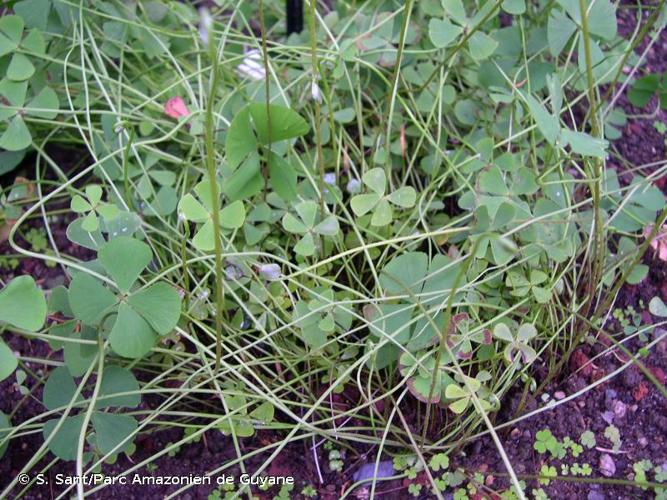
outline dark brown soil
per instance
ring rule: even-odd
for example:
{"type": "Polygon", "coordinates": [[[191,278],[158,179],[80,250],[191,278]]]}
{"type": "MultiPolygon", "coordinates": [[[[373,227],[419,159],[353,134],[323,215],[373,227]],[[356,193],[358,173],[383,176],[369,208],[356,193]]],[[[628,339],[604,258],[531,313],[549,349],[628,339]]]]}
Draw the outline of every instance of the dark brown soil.
{"type": "MultiPolygon", "coordinates": [[[[632,365],[613,378],[573,400],[531,417],[503,430],[500,434],[502,443],[517,474],[526,478],[528,491],[541,486],[527,477],[538,475],[542,464],[555,465],[559,473],[561,464],[588,463],[593,469],[592,477],[600,477],[600,461],[603,455],[608,454],[615,464],[616,471],[612,478],[630,480],[634,477],[633,464],[647,458],[656,466],[667,465],[667,401],[637,367],[632,365]],[[534,449],[536,432],[548,428],[561,442],[566,436],[577,442],[583,432],[589,430],[595,434],[598,448],[587,449],[575,459],[568,455],[564,460],[554,460],[534,449]],[[618,428],[622,442],[619,452],[606,451],[614,446],[603,434],[611,422],[618,428]]],[[[629,359],[617,349],[591,361],[596,356],[606,350],[609,343],[600,337],[594,346],[583,344],[569,360],[569,374],[565,373],[562,379],[547,387],[546,392],[551,398],[562,399],[613,372],[629,359]]],[[[614,485],[586,484],[552,480],[550,485],[541,487],[553,498],[604,498],[613,499],[643,497],[643,490],[633,487],[614,485]]],[[[473,443],[468,457],[457,462],[471,474],[478,471],[493,478],[494,488],[507,484],[506,471],[491,439],[485,437],[473,443]]],[[[639,300],[658,295],[667,300],[664,288],[665,263],[647,260],[652,266],[649,276],[640,286],[624,288],[617,301],[617,307],[633,306],[639,311],[639,300]]],[[[642,362],[664,386],[667,370],[667,340],[663,340],[642,362]]],[[[498,421],[510,421],[522,395],[517,393],[507,401],[498,421]]],[[[543,402],[529,400],[524,413],[543,407],[543,402]]],[[[642,315],[645,324],[651,324],[655,321],[648,312],[642,315]]],[[[618,323],[613,319],[606,327],[612,331],[618,331],[618,323]]],[[[638,342],[631,342],[627,346],[632,353],[641,347],[638,342]]]]}
{"type": "MultiPolygon", "coordinates": [[[[592,478],[600,478],[600,461],[604,454],[610,457],[616,469],[610,478],[630,480],[634,477],[633,463],[647,458],[656,466],[667,465],[667,402],[638,368],[633,366],[576,399],[502,429],[498,434],[516,472],[528,485],[527,491],[541,487],[553,498],[590,499],[645,498],[650,493],[631,486],[581,483],[554,480],[547,486],[540,486],[534,478],[543,464],[555,465],[559,471],[562,463],[572,463],[574,459],[552,460],[534,450],[535,434],[542,429],[549,429],[559,440],[568,437],[576,441],[586,429],[595,433],[598,449],[586,449],[576,460],[579,464],[589,463],[593,470],[592,478]],[[606,451],[613,447],[603,433],[610,422],[618,428],[622,443],[618,452],[606,451]]],[[[338,498],[360,464],[359,460],[348,460],[342,474],[329,470],[326,452],[321,445],[316,450],[324,482],[320,483],[310,441],[290,443],[268,468],[268,475],[294,477],[296,481],[291,497],[296,498],[305,485],[314,485],[318,498],[338,498]]],[[[231,439],[216,431],[208,431],[201,441],[185,445],[173,456],[165,455],[154,462],[155,469],[136,471],[143,475],[176,476],[185,474],[202,475],[236,457],[231,439]]],[[[588,363],[607,348],[608,343],[599,337],[595,344],[583,344],[574,354],[561,378],[547,387],[546,392],[557,399],[574,393],[615,370],[627,360],[623,353],[614,350],[588,363]]],[[[622,160],[637,165],[664,160],[667,155],[664,137],[652,125],[656,120],[667,124],[667,113],[660,111],[650,118],[630,120],[623,130],[623,138],[612,145],[620,158],[612,159],[608,165],[622,172],[628,167],[622,160]]],[[[469,477],[481,472],[485,485],[479,488],[478,497],[494,498],[509,485],[504,466],[491,439],[484,437],[475,440],[460,456],[452,457],[450,469],[461,466],[469,477]]],[[[646,304],[655,295],[667,300],[667,266],[649,255],[644,260],[650,267],[649,277],[637,286],[625,286],[615,303],[618,308],[633,306],[639,311],[640,299],[646,304]]],[[[104,466],[105,475],[113,475],[124,471],[182,438],[182,431],[171,429],[140,435],[136,441],[137,449],[130,459],[122,455],[116,464],[104,466]]],[[[0,460],[0,491],[12,480],[44,441],[38,432],[11,443],[8,453],[0,460]]],[[[0,410],[8,414],[22,401],[14,422],[24,421],[43,412],[40,388],[28,400],[23,397],[11,377],[0,384],[0,410]]],[[[60,269],[47,267],[41,260],[22,259],[15,270],[0,269],[0,278],[6,281],[14,275],[30,274],[46,289],[65,281],[60,269]]],[[[92,498],[121,498],[128,499],[161,498],[175,491],[178,487],[118,485],[101,491],[92,498]]],[[[74,475],[74,463],[58,462],[46,472],[51,484],[33,488],[23,497],[31,499],[55,498],[64,488],[53,484],[56,473],[74,475]]],[[[4,334],[12,348],[29,357],[58,359],[59,355],[50,352],[44,343],[4,334]]],[[[667,342],[663,341],[642,362],[664,386],[667,370],[667,342]]],[[[649,53],[643,73],[667,71],[667,36],[663,35],[649,53]]],[[[67,220],[55,219],[50,222],[58,248],[78,258],[90,258],[86,251],[69,243],[64,232],[67,220]]],[[[281,434],[261,431],[253,437],[240,440],[244,453],[282,440],[281,434]]],[[[408,481],[378,485],[377,498],[408,498],[408,481]]],[[[512,418],[521,398],[521,391],[515,391],[504,403],[496,424],[512,418]]],[[[619,27],[622,34],[630,34],[636,24],[634,9],[620,9],[619,27]]],[[[178,498],[189,499],[206,498],[215,486],[194,486],[178,498]]],[[[630,115],[653,112],[657,102],[651,101],[644,110],[635,109],[622,95],[617,103],[630,115]]],[[[254,471],[267,457],[260,454],[244,462],[247,470],[254,471]]],[[[544,403],[528,398],[524,413],[540,407],[544,403]]],[[[30,362],[28,367],[40,376],[46,372],[46,366],[30,362]]],[[[254,490],[260,498],[272,498],[278,492],[275,487],[267,493],[254,490]]],[[[611,332],[619,332],[619,323],[611,319],[606,326],[611,332]]],[[[0,256],[13,253],[7,243],[0,244],[0,256]]],[[[147,410],[160,402],[148,399],[141,403],[147,410]]],[[[634,353],[642,346],[637,341],[626,345],[634,353]]],[[[641,318],[647,325],[655,319],[645,312],[641,318]]],[[[38,470],[50,461],[50,454],[34,470],[38,470]]],[[[237,476],[241,471],[235,467],[225,473],[237,476]]],[[[646,45],[645,39],[636,50],[639,54],[646,45]]],[[[664,177],[656,182],[665,191],[664,177]]],[[[37,219],[29,224],[39,227],[41,220],[37,219]]],[[[29,377],[28,388],[36,384],[29,377]]]]}

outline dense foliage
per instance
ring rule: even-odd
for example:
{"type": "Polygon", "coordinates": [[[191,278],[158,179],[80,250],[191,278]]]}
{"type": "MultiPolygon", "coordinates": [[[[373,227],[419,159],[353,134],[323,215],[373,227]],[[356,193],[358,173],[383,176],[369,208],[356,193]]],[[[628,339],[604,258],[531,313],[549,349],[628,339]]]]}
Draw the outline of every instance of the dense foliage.
{"type": "MultiPolygon", "coordinates": [[[[83,470],[132,452],[134,438],[157,427],[176,426],[188,429],[180,445],[213,428],[232,436],[234,443],[261,428],[279,431],[287,440],[265,451],[276,454],[289,442],[317,435],[349,445],[375,445],[371,458],[418,450],[420,459],[461,446],[474,433],[495,431],[490,419],[514,383],[538,392],[533,368],[538,363],[551,377],[605,315],[620,284],[640,282],[649,270],[638,261],[665,218],[665,196],[653,183],[666,169],[635,168],[621,179],[607,163],[626,117],[616,105],[616,88],[632,84],[623,68],[641,69],[641,58],[633,50],[640,33],[622,39],[617,32],[616,5],[609,0],[464,2],[457,0],[338,2],[334,11],[306,3],[307,30],[285,39],[282,1],[256,2],[217,2],[211,16],[179,2],[21,0],[0,18],[0,172],[8,173],[23,161],[34,163],[35,179],[3,191],[0,207],[15,252],[61,266],[69,279],[47,293],[48,304],[30,276],[15,278],[0,292],[0,321],[11,331],[46,342],[62,355],[43,383],[43,419],[7,425],[0,447],[26,432],[43,432],[44,446],[25,468],[30,469],[47,450],[83,470]],[[89,250],[83,261],[55,246],[51,229],[66,220],[71,245],[89,250]],[[35,219],[44,222],[49,244],[37,251],[20,238],[35,219]],[[332,394],[348,391],[357,404],[331,407],[332,394]],[[152,406],[138,406],[147,393],[153,396],[152,406]]],[[[644,105],[656,92],[665,106],[665,75],[649,75],[635,81],[631,98],[644,105]]],[[[16,355],[0,339],[0,378],[10,377],[17,366],[16,355]]],[[[656,9],[642,29],[655,39],[666,20],[656,9]]]]}

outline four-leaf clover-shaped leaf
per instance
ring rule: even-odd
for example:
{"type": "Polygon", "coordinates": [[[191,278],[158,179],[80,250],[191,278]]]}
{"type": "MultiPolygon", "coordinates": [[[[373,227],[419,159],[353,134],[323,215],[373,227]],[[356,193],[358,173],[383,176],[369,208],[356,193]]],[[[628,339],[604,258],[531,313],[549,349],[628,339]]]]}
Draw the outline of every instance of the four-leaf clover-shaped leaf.
{"type": "Polygon", "coordinates": [[[260,153],[264,153],[268,159],[269,181],[274,190],[285,199],[293,199],[296,191],[297,175],[293,167],[275,152],[270,150],[269,145],[298,137],[308,133],[309,127],[307,123],[299,114],[287,107],[276,105],[267,106],[263,103],[250,103],[237,113],[230,125],[226,140],[227,168],[231,171],[226,179],[223,188],[224,193],[232,200],[246,199],[260,192],[265,184],[261,169],[260,153]]]}
{"type": "Polygon", "coordinates": [[[0,139],[0,148],[10,151],[20,151],[31,145],[32,137],[24,120],[24,115],[47,119],[52,119],[57,116],[59,104],[55,91],[48,87],[42,88],[26,105],[28,85],[27,81],[16,82],[5,78],[0,81],[0,96],[4,99],[0,99],[0,121],[9,121],[0,139]]]}
{"type": "Polygon", "coordinates": [[[135,285],[141,273],[148,265],[152,258],[150,247],[139,240],[127,237],[118,237],[104,244],[98,251],[98,261],[116,284],[119,293],[115,294],[97,279],[88,274],[78,273],[72,280],[69,291],[70,304],[75,317],[85,324],[96,327],[106,326],[111,323],[109,337],[111,347],[119,355],[129,358],[140,358],[152,348],[158,336],[170,333],[176,325],[180,316],[180,296],[170,284],[158,282],[144,288],[137,288],[135,285]]]}
{"type": "Polygon", "coordinates": [[[523,324],[519,327],[515,336],[505,323],[500,323],[495,326],[493,334],[497,338],[508,343],[503,353],[510,364],[516,360],[521,360],[527,364],[535,360],[537,353],[529,344],[530,340],[537,336],[537,331],[535,326],[529,323],[523,324]]]}
{"type": "Polygon", "coordinates": [[[231,393],[225,397],[227,407],[231,417],[220,423],[219,428],[224,435],[235,435],[238,437],[249,437],[254,435],[255,431],[255,425],[266,425],[273,421],[275,410],[273,404],[269,401],[265,401],[258,404],[254,409],[249,412],[249,408],[254,402],[248,400],[244,394],[245,387],[243,383],[230,383],[225,385],[225,389],[231,393]]]}
{"type": "MultiPolygon", "coordinates": [[[[201,251],[212,251],[215,247],[215,235],[212,215],[214,208],[214,204],[211,199],[210,192],[211,185],[209,180],[203,180],[195,186],[194,190],[196,197],[188,193],[181,199],[178,209],[179,213],[187,220],[201,225],[197,231],[192,241],[193,245],[201,251]]],[[[242,228],[246,215],[243,201],[237,200],[219,210],[220,227],[229,230],[242,228]]]]}
{"type": "Polygon", "coordinates": [[[399,369],[401,374],[407,378],[407,387],[411,394],[421,401],[427,403],[436,403],[440,402],[447,388],[451,385],[455,385],[455,381],[444,369],[444,364],[440,362],[438,371],[435,371],[435,353],[429,353],[424,357],[417,357],[405,351],[400,357],[399,362],[399,369]],[[416,364],[418,368],[414,369],[416,364]]]}
{"type": "Polygon", "coordinates": [[[362,181],[372,193],[361,194],[354,196],[351,200],[351,205],[352,209],[357,216],[362,216],[372,211],[371,225],[378,227],[385,226],[393,221],[393,213],[392,204],[401,208],[409,208],[415,205],[416,197],[416,193],[413,187],[407,186],[402,187],[386,195],[387,179],[383,169],[378,167],[367,171],[363,176],[362,181]]]}
{"type": "Polygon", "coordinates": [[[319,296],[309,300],[301,300],[296,302],[293,313],[295,324],[301,329],[303,341],[314,350],[322,348],[327,342],[328,336],[338,329],[344,331],[352,325],[352,315],[344,308],[336,304],[334,292],[330,289],[316,289],[319,296]]]}
{"type": "MultiPolygon", "coordinates": [[[[480,379],[464,376],[467,383],[462,386],[455,384],[448,385],[445,391],[445,395],[447,399],[453,400],[449,405],[449,407],[454,413],[459,414],[463,413],[470,403],[474,394],[478,393],[482,387],[480,379]]],[[[493,407],[489,402],[482,398],[478,398],[483,410],[489,410],[493,407]]]]}
{"type": "MultiPolygon", "coordinates": [[[[136,419],[131,416],[102,411],[109,408],[134,408],[140,404],[139,385],[132,372],[118,366],[111,365],[105,367],[101,375],[102,379],[94,410],[91,416],[91,421],[95,434],[94,446],[97,452],[104,455],[111,453],[116,454],[128,450],[133,442],[129,437],[139,428],[136,419]]],[[[57,417],[46,422],[43,429],[43,434],[46,441],[55,432],[48,446],[51,453],[64,460],[76,460],[78,443],[84,419],[84,412],[72,415],[77,410],[73,409],[56,430],[62,417],[57,417]]],[[[65,365],[52,371],[44,387],[43,402],[47,410],[56,411],[68,406],[74,398],[76,403],[81,401],[81,395],[75,399],[77,388],[76,382],[65,365]]]]}
{"type": "Polygon", "coordinates": [[[479,344],[492,344],[491,332],[486,329],[480,330],[475,328],[468,314],[464,312],[452,316],[449,327],[449,333],[447,339],[452,352],[458,357],[462,359],[468,359],[472,358],[473,348],[472,342],[479,344]]]}
{"type": "Polygon", "coordinates": [[[46,45],[42,34],[40,30],[31,30],[24,38],[24,22],[22,17],[14,15],[3,16],[0,20],[0,57],[13,53],[8,63],[5,68],[5,75],[8,80],[15,81],[23,81],[32,77],[35,72],[35,68],[29,57],[17,50],[19,47],[33,53],[40,54],[44,54],[46,50],[46,45]]]}
{"type": "Polygon", "coordinates": [[[85,187],[85,198],[77,194],[73,196],[71,203],[71,209],[75,212],[81,214],[87,214],[82,220],[81,227],[89,232],[93,232],[97,230],[99,226],[98,215],[102,216],[105,220],[111,220],[115,218],[119,212],[117,207],[113,204],[101,202],[102,194],[102,188],[98,185],[92,184],[85,187]]]}
{"type": "Polygon", "coordinates": [[[24,120],[24,115],[47,119],[54,119],[57,115],[59,105],[58,98],[54,90],[48,87],[33,83],[32,88],[33,95],[26,107],[29,81],[35,72],[35,66],[26,55],[16,50],[19,46],[27,52],[42,54],[47,50],[42,34],[37,30],[32,30],[24,37],[24,23],[21,17],[14,15],[0,17],[0,58],[13,52],[11,58],[4,68],[4,76],[0,82],[0,120],[9,122],[0,137],[0,148],[10,151],[20,151],[31,145],[32,137],[24,120]]]}
{"type": "MultiPolygon", "coordinates": [[[[446,16],[442,19],[432,18],[429,24],[429,36],[432,42],[436,47],[441,48],[449,46],[465,31],[476,25],[485,15],[484,9],[482,9],[471,18],[468,17],[462,2],[458,1],[456,2],[444,2],[446,16]]],[[[495,39],[479,30],[474,32],[467,42],[469,52],[472,58],[476,61],[480,61],[487,58],[494,53],[499,43],[495,39]]]]}
{"type": "Polygon", "coordinates": [[[540,285],[548,280],[547,274],[539,270],[531,270],[528,276],[518,271],[509,271],[506,280],[507,286],[513,288],[512,295],[519,297],[523,297],[531,293],[538,303],[547,303],[551,297],[551,291],[540,285]]]}
{"type": "Polygon", "coordinates": [[[302,236],[294,248],[296,253],[303,256],[311,256],[315,253],[316,247],[316,235],[325,236],[335,236],[339,231],[339,226],[337,218],[331,214],[327,215],[322,218],[319,214],[320,209],[317,203],[310,200],[299,202],[295,207],[298,217],[296,217],[290,213],[286,213],[281,221],[285,231],[302,236]]]}

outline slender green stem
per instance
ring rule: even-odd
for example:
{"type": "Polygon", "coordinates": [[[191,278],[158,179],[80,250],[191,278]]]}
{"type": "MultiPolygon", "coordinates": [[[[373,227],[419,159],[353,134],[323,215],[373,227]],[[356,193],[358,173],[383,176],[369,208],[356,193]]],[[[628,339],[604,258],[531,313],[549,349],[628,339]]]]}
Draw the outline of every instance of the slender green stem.
{"type": "MultiPolygon", "coordinates": [[[[595,226],[594,228],[593,241],[594,250],[593,255],[593,262],[587,285],[587,293],[588,301],[585,309],[589,310],[593,302],[594,292],[601,277],[604,264],[605,248],[604,231],[600,205],[601,199],[600,194],[602,178],[602,159],[593,159],[592,164],[591,187],[595,226]]],[[[581,26],[585,57],[590,112],[591,134],[597,138],[600,133],[597,114],[597,100],[591,52],[591,45],[586,0],[578,0],[581,14],[581,26]]]]}
{"type": "Polygon", "coordinates": [[[132,199],[130,194],[129,179],[129,153],[135,137],[135,131],[133,127],[130,132],[128,140],[123,152],[123,167],[124,193],[125,201],[129,209],[133,208],[132,199]]]}
{"type": "Polygon", "coordinates": [[[415,0],[409,0],[405,3],[395,65],[390,86],[390,91],[388,95],[388,102],[385,120],[386,129],[385,134],[384,148],[385,156],[385,173],[390,185],[393,189],[393,184],[391,172],[392,168],[391,161],[390,147],[391,139],[391,127],[396,96],[398,85],[398,80],[405,42],[405,38],[408,27],[413,4],[415,0]]]}
{"type": "Polygon", "coordinates": [[[429,424],[432,403],[430,403],[434,392],[442,354],[446,349],[450,328],[454,298],[463,278],[467,273],[473,261],[480,242],[485,236],[481,234],[475,241],[468,256],[457,273],[448,297],[447,302],[444,319],[444,326],[440,336],[438,349],[435,356],[433,373],[428,396],[428,401],[421,440],[422,444],[425,442],[426,434],[429,424]]]}
{"type": "Polygon", "coordinates": [[[267,193],[269,173],[271,168],[271,158],[272,130],[270,104],[270,85],[269,76],[270,78],[268,59],[268,53],[264,12],[263,0],[259,0],[259,15],[261,35],[263,62],[265,74],[264,78],[265,96],[267,119],[267,126],[268,144],[263,166],[264,192],[265,198],[267,193]]]}
{"type": "MultiPolygon", "coordinates": [[[[77,443],[76,466],[76,472],[78,477],[83,477],[83,463],[84,447],[86,440],[87,429],[97,400],[103,379],[104,361],[104,350],[105,348],[102,336],[102,331],[104,320],[100,322],[98,334],[98,352],[97,357],[98,363],[96,381],[93,392],[91,396],[90,403],[85,413],[77,443]]],[[[84,497],[83,481],[77,484],[77,497],[83,499],[84,497]]]]}
{"type": "Polygon", "coordinates": [[[214,113],[215,100],[218,81],[218,60],[214,32],[210,29],[209,38],[209,54],[211,61],[211,75],[209,92],[205,116],[205,162],[210,184],[210,193],[213,206],[211,213],[214,232],[214,238],[216,295],[215,300],[216,308],[215,321],[216,343],[216,354],[215,371],[217,372],[220,366],[222,347],[222,325],[224,310],[224,278],[222,270],[222,247],[219,208],[219,194],[215,153],[215,143],[214,136],[215,132],[214,113]]]}
{"type": "Polygon", "coordinates": [[[318,93],[318,95],[314,95],[315,117],[315,134],[317,161],[319,172],[319,191],[321,215],[324,216],[325,208],[325,202],[324,198],[325,188],[325,168],[322,148],[321,131],[321,99],[319,96],[319,80],[320,72],[317,52],[316,9],[316,0],[309,0],[310,13],[309,20],[310,49],[311,55],[312,74],[311,91],[312,94],[318,93]]]}

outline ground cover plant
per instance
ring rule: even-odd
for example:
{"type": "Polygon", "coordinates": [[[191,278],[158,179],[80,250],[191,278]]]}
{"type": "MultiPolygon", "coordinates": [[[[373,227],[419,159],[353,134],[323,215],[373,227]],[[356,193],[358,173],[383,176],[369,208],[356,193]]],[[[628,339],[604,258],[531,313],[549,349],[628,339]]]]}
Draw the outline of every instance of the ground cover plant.
{"type": "Polygon", "coordinates": [[[136,495],[181,498],[336,498],[353,497],[557,498],[564,487],[572,495],[665,496],[667,472],[665,405],[667,213],[665,198],[666,67],[650,62],[665,60],[665,3],[564,0],[303,2],[304,30],[286,35],[284,1],[225,2],[19,0],[5,3],[0,20],[0,240],[0,377],[4,399],[0,408],[1,497],[136,495]],[[633,412],[658,429],[650,446],[628,428],[633,412]],[[640,140],[657,136],[651,157],[625,151],[640,125],[640,140]],[[214,481],[160,484],[157,478],[191,475],[214,481]],[[581,419],[566,429],[547,420],[552,414],[581,419]],[[97,474],[95,482],[55,481],[59,474],[69,477],[97,474]],[[138,486],[112,479],[133,477],[154,479],[138,486]]]}

